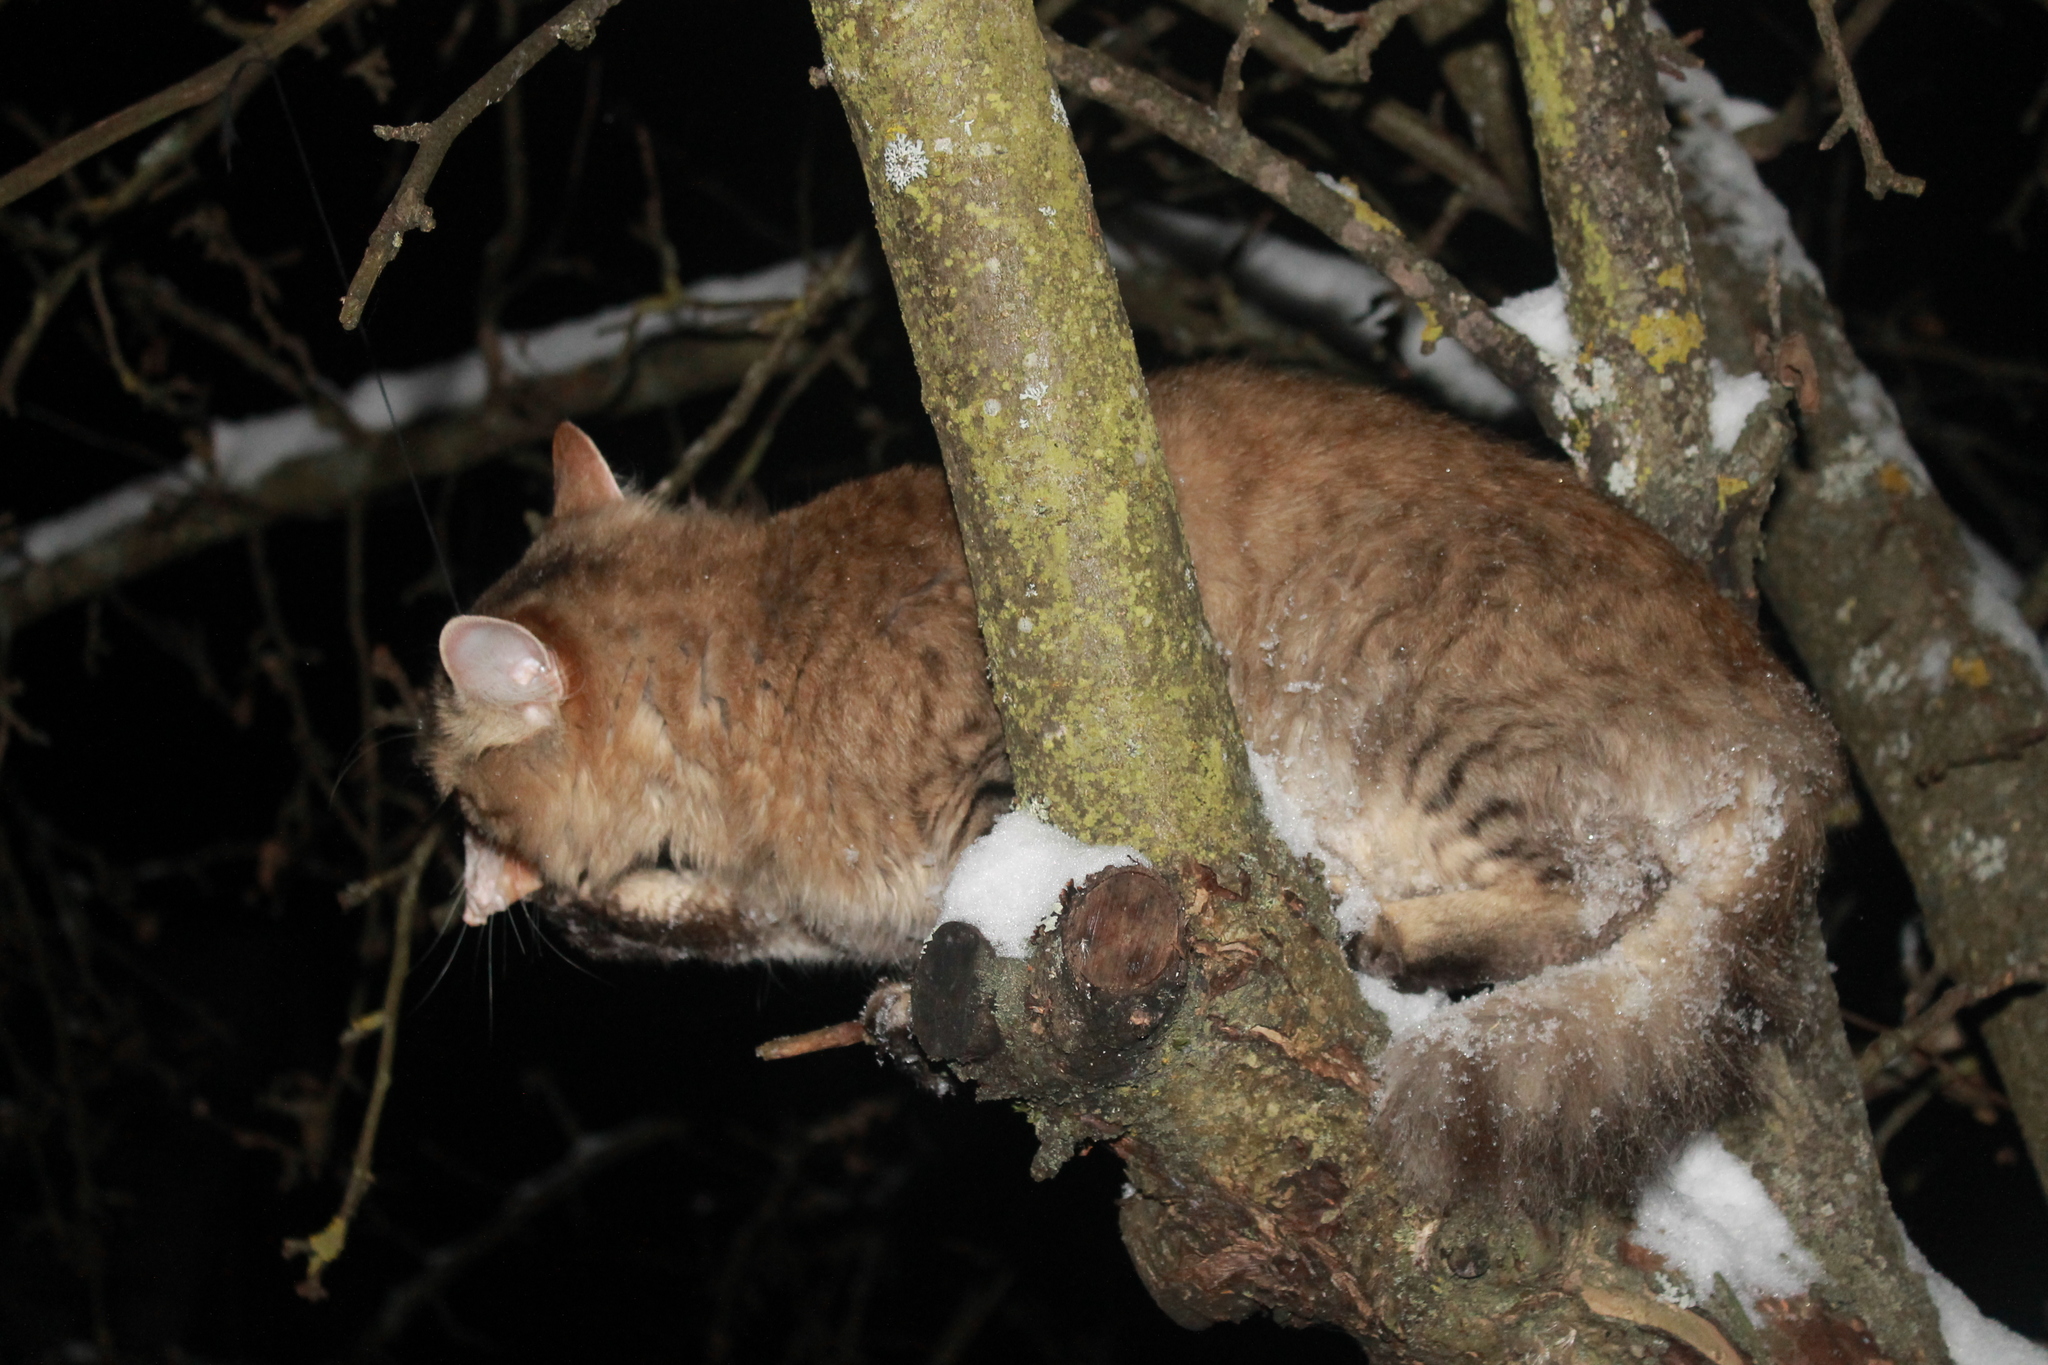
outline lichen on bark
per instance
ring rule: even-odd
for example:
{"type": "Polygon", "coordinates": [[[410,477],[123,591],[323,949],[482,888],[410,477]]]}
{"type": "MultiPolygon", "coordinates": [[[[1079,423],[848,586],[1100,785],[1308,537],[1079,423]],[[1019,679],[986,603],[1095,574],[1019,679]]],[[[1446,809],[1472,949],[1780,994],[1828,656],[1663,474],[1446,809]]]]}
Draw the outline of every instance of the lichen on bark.
{"type": "Polygon", "coordinates": [[[1750,569],[1733,556],[1717,561],[1714,552],[1724,499],[1707,420],[1711,393],[1697,275],[1682,221],[1679,188],[1665,145],[1668,132],[1640,4],[1625,0],[1510,0],[1509,15],[1529,104],[1546,206],[1579,354],[1571,362],[1600,412],[1585,428],[1591,479],[1657,526],[1690,558],[1712,566],[1725,591],[1746,596],[1750,569]]]}
{"type": "Polygon", "coordinates": [[[981,622],[1020,795],[1042,801],[1053,823],[1092,842],[1133,844],[1149,853],[1228,860],[1265,840],[1242,744],[1179,532],[1146,396],[1085,178],[1029,5],[948,0],[816,0],[829,77],[848,114],[962,524],[981,622]]]}

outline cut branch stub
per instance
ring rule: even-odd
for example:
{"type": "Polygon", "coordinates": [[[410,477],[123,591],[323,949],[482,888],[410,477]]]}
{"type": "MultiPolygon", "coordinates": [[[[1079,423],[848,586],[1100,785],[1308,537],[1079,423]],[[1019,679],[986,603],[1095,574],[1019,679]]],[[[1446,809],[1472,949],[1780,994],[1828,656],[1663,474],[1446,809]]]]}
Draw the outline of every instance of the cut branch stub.
{"type": "Polygon", "coordinates": [[[1143,868],[1120,867],[1102,870],[1066,892],[1057,934],[1059,955],[1040,950],[1032,995],[1051,1010],[1046,1017],[1048,1039],[1061,1054],[1061,1069],[1076,1078],[1096,1082],[1130,1074],[1143,1055],[1142,1046],[1179,1003],[1186,980],[1185,919],[1177,892],[1164,877],[1143,868]]]}
{"type": "Polygon", "coordinates": [[[982,980],[983,969],[996,958],[985,937],[972,925],[958,921],[942,922],[926,942],[912,974],[911,1030],[923,1052],[932,1059],[971,1063],[993,1058],[1004,1046],[989,993],[982,980]]]}
{"type": "Polygon", "coordinates": [[[926,1056],[960,1064],[991,1093],[1024,1093],[1025,1077],[1065,1089],[1074,1082],[1094,1086],[1130,1077],[1150,1054],[1147,1042],[1180,1003],[1187,978],[1186,923],[1179,896],[1169,880],[1145,868],[1117,867],[1100,871],[1066,892],[1057,930],[1037,935],[1028,960],[999,959],[976,927],[956,921],[939,925],[919,958],[912,977],[912,1032],[926,1056]],[[1013,988],[1023,1007],[1014,1014],[999,1013],[994,1000],[1013,988]]]}
{"type": "Polygon", "coordinates": [[[1082,887],[1069,891],[1059,927],[1067,964],[1077,981],[1096,991],[1127,998],[1149,991],[1184,968],[1183,919],[1178,899],[1164,879],[1147,870],[1122,866],[1096,873],[1082,887]]]}

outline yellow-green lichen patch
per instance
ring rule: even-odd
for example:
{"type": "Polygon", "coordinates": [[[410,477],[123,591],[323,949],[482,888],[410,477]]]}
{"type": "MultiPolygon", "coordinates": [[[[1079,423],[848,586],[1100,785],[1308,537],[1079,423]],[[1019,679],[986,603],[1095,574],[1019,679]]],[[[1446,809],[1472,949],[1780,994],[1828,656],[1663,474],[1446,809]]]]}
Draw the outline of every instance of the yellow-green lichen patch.
{"type": "Polygon", "coordinates": [[[1705,340],[1705,327],[1698,315],[1690,311],[1680,314],[1660,312],[1639,315],[1628,337],[1631,344],[1657,373],[1661,374],[1669,364],[1684,362],[1705,340]]]}

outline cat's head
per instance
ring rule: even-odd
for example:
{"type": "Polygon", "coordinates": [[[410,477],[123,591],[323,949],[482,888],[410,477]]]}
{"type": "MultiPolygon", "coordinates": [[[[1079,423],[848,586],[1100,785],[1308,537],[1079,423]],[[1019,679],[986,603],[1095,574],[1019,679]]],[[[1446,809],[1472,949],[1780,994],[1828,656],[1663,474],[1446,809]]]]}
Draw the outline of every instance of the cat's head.
{"type": "Polygon", "coordinates": [[[588,744],[579,733],[579,695],[598,666],[587,606],[592,564],[605,558],[606,518],[628,502],[595,444],[578,428],[563,422],[553,438],[554,506],[548,530],[516,567],[479,599],[480,612],[450,619],[439,637],[443,671],[421,742],[421,756],[443,795],[455,798],[468,825],[465,919],[473,925],[544,885],[574,894],[601,868],[621,860],[616,841],[589,827],[593,777],[588,744]]]}

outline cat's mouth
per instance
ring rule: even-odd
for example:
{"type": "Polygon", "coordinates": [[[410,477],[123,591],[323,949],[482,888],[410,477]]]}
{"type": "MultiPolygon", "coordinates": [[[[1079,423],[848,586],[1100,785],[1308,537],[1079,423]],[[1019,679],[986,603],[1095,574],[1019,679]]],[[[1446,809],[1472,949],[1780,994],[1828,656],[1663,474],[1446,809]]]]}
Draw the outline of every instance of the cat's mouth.
{"type": "Polygon", "coordinates": [[[529,864],[471,832],[464,832],[464,900],[463,921],[468,926],[482,926],[492,916],[541,888],[543,880],[529,864]]]}

